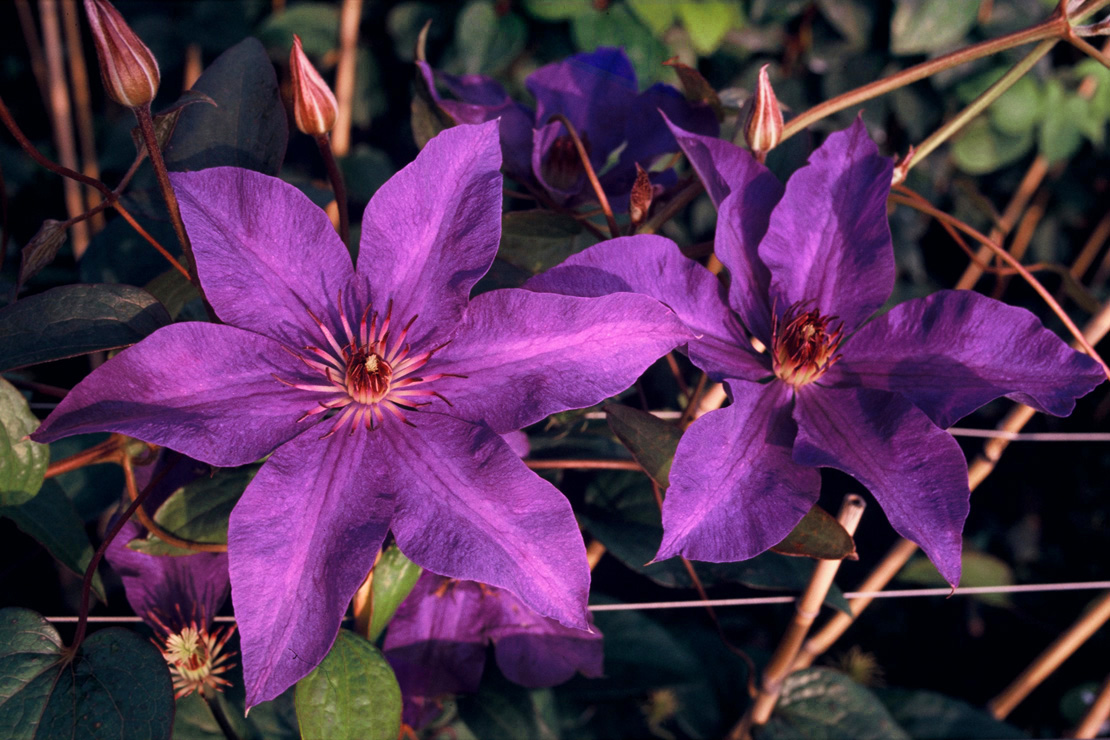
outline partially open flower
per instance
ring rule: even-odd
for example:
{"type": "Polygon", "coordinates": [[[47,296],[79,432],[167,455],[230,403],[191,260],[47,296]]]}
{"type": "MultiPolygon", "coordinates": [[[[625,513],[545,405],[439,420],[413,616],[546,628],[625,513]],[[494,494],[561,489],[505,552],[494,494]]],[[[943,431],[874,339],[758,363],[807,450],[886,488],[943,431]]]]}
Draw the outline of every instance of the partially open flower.
{"type": "Polygon", "coordinates": [[[769,65],[764,65],[760,71],[754,103],[744,130],[746,140],[751,150],[761,162],[767,153],[781,142],[784,126],[784,118],[766,71],[769,65]]]}
{"type": "Polygon", "coordinates": [[[149,49],[130,28],[121,15],[108,0],[83,0],[89,21],[98,57],[101,76],[106,90],[111,97],[121,104],[131,108],[136,108],[150,103],[156,95],[160,81],[160,74],[157,62],[149,49]]]}
{"type": "Polygon", "coordinates": [[[314,136],[320,136],[326,134],[334,127],[337,116],[337,102],[335,96],[305,54],[299,36],[294,35],[294,43],[290,55],[290,69],[292,77],[294,101],[294,117],[297,128],[302,132],[314,136]]]}

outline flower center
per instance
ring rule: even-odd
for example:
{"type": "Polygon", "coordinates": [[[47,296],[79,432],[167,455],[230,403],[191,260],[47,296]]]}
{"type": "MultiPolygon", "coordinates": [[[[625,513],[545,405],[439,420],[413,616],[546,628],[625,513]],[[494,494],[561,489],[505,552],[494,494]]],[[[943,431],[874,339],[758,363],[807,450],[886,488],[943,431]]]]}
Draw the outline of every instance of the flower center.
{"type": "Polygon", "coordinates": [[[424,352],[414,352],[406,338],[417,317],[413,316],[398,332],[392,320],[392,301],[383,318],[368,305],[356,328],[348,321],[340,294],[338,304],[343,344],[316,315],[309,311],[324,339],[324,348],[310,346],[303,348],[315,358],[294,354],[312,370],[322,375],[327,384],[290,382],[276,376],[279,381],[296,388],[325,394],[316,407],[304,414],[299,421],[332,411],[338,412],[327,438],[349,422],[351,435],[360,425],[371,431],[383,423],[387,414],[411,426],[412,422],[405,417],[405,411],[416,411],[432,402],[431,396],[450,404],[441,394],[426,387],[416,388],[449,375],[444,373],[422,376],[416,374],[447,342],[424,352]]]}
{"type": "MultiPolygon", "coordinates": [[[[548,185],[557,190],[569,190],[575,185],[584,171],[582,162],[572,137],[568,133],[556,139],[551,146],[543,164],[543,176],[548,185]]],[[[584,133],[580,139],[588,155],[590,151],[590,144],[584,133]]]]}
{"type": "MultiPolygon", "coordinates": [[[[236,653],[224,651],[224,647],[235,630],[234,626],[209,632],[202,619],[199,623],[195,618],[179,630],[169,626],[152,611],[149,616],[158,628],[158,640],[152,640],[159,649],[168,665],[172,678],[176,699],[195,692],[211,696],[213,691],[222,691],[222,687],[230,685],[228,681],[220,676],[235,665],[228,660],[236,653]]],[[[178,606],[178,623],[184,622],[178,606]]]]}
{"type": "Polygon", "coordinates": [[[771,355],[775,376],[797,388],[815,382],[841,357],[837,351],[843,339],[843,324],[839,323],[833,328],[829,328],[836,316],[824,316],[816,309],[807,311],[803,310],[805,304],[800,302],[790,307],[779,321],[778,317],[773,318],[771,355]]]}

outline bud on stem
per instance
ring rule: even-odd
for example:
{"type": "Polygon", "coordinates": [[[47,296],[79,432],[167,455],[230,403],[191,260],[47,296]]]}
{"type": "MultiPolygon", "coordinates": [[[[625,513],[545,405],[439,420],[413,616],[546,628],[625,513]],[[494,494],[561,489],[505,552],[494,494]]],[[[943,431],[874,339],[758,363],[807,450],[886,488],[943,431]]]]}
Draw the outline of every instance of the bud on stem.
{"type": "Polygon", "coordinates": [[[744,130],[746,141],[758,160],[764,161],[766,154],[782,140],[784,125],[783,115],[769,80],[767,72],[768,65],[764,65],[760,71],[753,105],[744,130]]]}
{"type": "Polygon", "coordinates": [[[160,82],[160,74],[157,62],[149,49],[129,27],[119,12],[106,0],[83,0],[89,21],[97,53],[102,80],[108,95],[121,104],[133,109],[149,104],[155,98],[160,82]]]}
{"type": "Polygon", "coordinates": [[[290,63],[294,100],[294,117],[297,128],[302,132],[314,136],[320,136],[329,133],[335,125],[337,117],[337,102],[333,93],[304,53],[300,37],[294,34],[294,42],[290,57],[290,63]]]}

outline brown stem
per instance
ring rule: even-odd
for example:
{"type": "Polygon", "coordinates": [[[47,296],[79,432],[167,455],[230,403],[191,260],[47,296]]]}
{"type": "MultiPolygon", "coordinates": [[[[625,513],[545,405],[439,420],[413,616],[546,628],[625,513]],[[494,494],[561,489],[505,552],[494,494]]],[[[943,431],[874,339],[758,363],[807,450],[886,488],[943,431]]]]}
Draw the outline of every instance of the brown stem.
{"type": "Polygon", "coordinates": [[[1077,48],[1098,61],[1105,67],[1110,68],[1110,57],[1083,39],[1073,34],[1068,36],[1067,41],[1077,48]]]}
{"type": "Polygon", "coordinates": [[[524,460],[525,464],[532,470],[548,470],[571,469],[596,470],[628,470],[641,471],[642,467],[635,461],[614,459],[603,460],[595,459],[564,459],[560,460],[524,460]]]}
{"type": "Polygon", "coordinates": [[[349,223],[347,193],[343,176],[334,156],[328,134],[322,134],[314,137],[326,167],[338,208],[339,222],[339,234],[345,246],[350,247],[349,240],[349,223]]]}
{"type": "Polygon", "coordinates": [[[31,62],[32,71],[40,91],[40,96],[44,101],[49,98],[48,89],[46,65],[42,48],[37,33],[32,11],[28,0],[15,0],[15,4],[19,18],[22,33],[26,42],[31,62]]]}
{"type": "Polygon", "coordinates": [[[208,707],[226,740],[240,740],[239,736],[234,729],[221,705],[218,692],[204,691],[203,689],[200,693],[208,707]]]}
{"type": "Polygon", "coordinates": [[[41,166],[64,177],[84,183],[96,189],[106,197],[111,197],[112,191],[102,182],[86,176],[81,173],[53,162],[41,154],[19,128],[0,96],[0,120],[13,136],[28,155],[41,166]]]}
{"type": "Polygon", "coordinates": [[[681,416],[677,425],[681,429],[685,429],[692,420],[692,416],[708,383],[708,375],[702,371],[697,384],[688,397],[686,406],[681,416]]]}
{"type": "MultiPolygon", "coordinates": [[[[227,545],[219,543],[200,543],[182,539],[168,532],[158,525],[149,515],[141,505],[134,513],[142,525],[158,538],[171,545],[179,548],[199,552],[227,552],[227,545]]],[[[130,457],[125,455],[122,460],[126,487],[128,495],[132,500],[136,500],[139,495],[134,476],[133,462],[130,457]]]]}
{"type": "Polygon", "coordinates": [[[352,110],[354,98],[358,33],[362,9],[362,0],[343,0],[340,11],[339,52],[336,75],[337,118],[333,133],[332,145],[337,156],[346,156],[350,148],[350,135],[352,123],[352,110]]]}
{"type": "Polygon", "coordinates": [[[605,215],[611,238],[616,238],[621,234],[612,212],[610,205],[589,159],[589,155],[574,126],[565,115],[556,113],[549,117],[549,121],[558,121],[565,127],[575,146],[585,173],[591,185],[599,204],[605,215]]]}
{"type": "MultiPolygon", "coordinates": [[[[90,177],[99,180],[100,176],[95,141],[93,118],[90,99],[90,86],[80,32],[78,6],[76,0],[63,0],[63,25],[72,91],[74,113],[83,173],[90,177]]],[[[90,221],[90,228],[94,234],[103,229],[105,222],[103,215],[99,212],[94,212],[90,221]]],[[[92,192],[86,190],[86,207],[91,208],[96,205],[92,192]]]]}
{"type": "Polygon", "coordinates": [[[1103,683],[1098,694],[1087,713],[1070,736],[1074,738],[1095,738],[1104,724],[1110,716],[1110,676],[1103,683]]]}
{"type": "MultiPolygon", "coordinates": [[[[751,726],[760,726],[766,724],[781,692],[783,682],[792,671],[792,667],[811,625],[818,615],[842,561],[838,559],[818,561],[807,587],[796,604],[794,616],[776,650],[764,671],[759,691],[747,713],[729,735],[730,740],[746,737],[751,726]]],[[[860,496],[849,494],[844,498],[838,516],[838,521],[850,536],[854,535],[866,505],[860,496]]]]}
{"type": "Polygon", "coordinates": [[[132,227],[141,237],[149,243],[170,263],[173,268],[177,270],[188,280],[192,280],[192,278],[187,270],[170,254],[166,248],[144,229],[121,203],[117,202],[113,205],[117,211],[132,227]]]}
{"type": "Polygon", "coordinates": [[[45,478],[51,478],[90,465],[116,462],[120,463],[122,454],[123,437],[119,435],[112,435],[109,439],[80,452],[49,464],[44,475],[45,478]]]}
{"type": "MultiPolygon", "coordinates": [[[[1015,261],[1022,260],[1038,226],[1045,213],[1051,194],[1049,190],[1042,188],[1021,218],[1008,251],[1015,261]]],[[[999,276],[992,294],[993,298],[997,300],[1001,299],[1010,280],[1010,276],[999,276]]]]}
{"type": "Polygon", "coordinates": [[[1110,211],[1107,211],[1096,225],[1076,258],[1068,270],[1076,280],[1080,280],[1090,267],[1098,253],[1110,237],[1110,211]]]}
{"type": "Polygon", "coordinates": [[[590,541],[586,548],[587,562],[590,570],[593,571],[604,555],[606,551],[606,546],[597,539],[590,541]]]}

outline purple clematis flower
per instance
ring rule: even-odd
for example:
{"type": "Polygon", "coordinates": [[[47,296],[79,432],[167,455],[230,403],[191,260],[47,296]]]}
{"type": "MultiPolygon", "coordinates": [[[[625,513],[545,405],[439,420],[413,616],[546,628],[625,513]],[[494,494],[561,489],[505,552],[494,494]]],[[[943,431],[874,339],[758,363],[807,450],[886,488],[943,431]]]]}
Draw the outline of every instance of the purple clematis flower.
{"type": "Polygon", "coordinates": [[[231,514],[229,558],[233,602],[240,632],[248,706],[274,697],[319,664],[334,640],[346,606],[369,570],[388,529],[409,559],[434,572],[504,587],[541,614],[585,630],[589,576],[582,539],[569,504],[558,490],[529,471],[500,436],[566,409],[589,406],[629,386],[650,363],[690,336],[668,308],[643,295],[586,299],[504,289],[469,298],[470,290],[494,259],[499,239],[501,182],[497,123],[452,128],[431,141],[417,159],[380,188],[365,210],[357,268],[325,214],[297,190],[277,179],[232,167],[172,175],[207,297],[223,324],[184,323],[167,326],[111,360],[75,387],[34,435],[41,442],[90,431],[116,431],[174,449],[216,466],[238,466],[271,454],[231,514]]]}
{"type": "Polygon", "coordinates": [[[687,346],[692,363],[726,385],[732,404],[703,416],[688,428],[677,448],[663,510],[664,535],[657,560],[680,554],[692,559],[721,562],[750,558],[781,541],[819,498],[819,467],[832,467],[852,475],[873,493],[898,533],[920,545],[951,585],[959,581],[962,526],[968,512],[969,491],[966,462],[958,445],[944,429],[990,400],[1003,396],[1055,415],[1070,414],[1076,400],[1105,379],[1097,362],[1070,349],[1028,312],[970,292],[946,291],[904,303],[866,323],[892,294],[895,271],[886,207],[892,171],[858,120],[850,129],[831,135],[784,187],[745,151],[725,142],[675,130],[719,211],[715,249],[732,278],[727,291],[710,271],[682,256],[673,242],[654,236],[627,237],[596,245],[528,283],[530,288],[586,296],[629,291],[647,293],[670,305],[699,337],[687,346]],[[755,352],[749,334],[768,350],[755,352]]]}
{"type": "Polygon", "coordinates": [[[416,729],[431,720],[439,709],[440,695],[476,692],[484,669],[487,644],[494,643],[496,661],[503,674],[513,682],[531,688],[551,687],[569,680],[577,671],[591,678],[602,675],[602,635],[595,629],[591,632],[573,629],[535,613],[508,591],[469,581],[456,581],[425,572],[390,622],[382,650],[394,669],[402,690],[405,723],[416,729]]]}
{"type": "MultiPolygon", "coordinates": [[[[427,84],[438,104],[459,123],[477,123],[502,117],[501,137],[506,173],[518,181],[545,189],[556,203],[572,205],[595,199],[574,144],[563,124],[550,118],[560,113],[570,121],[589,152],[589,159],[609,199],[626,198],[636,179],[636,163],[648,170],[660,155],[677,152],[679,147],[659,111],[686,129],[715,137],[719,124],[710,106],[690,103],[673,87],[659,82],[641,93],[631,64],[622,49],[602,47],[592,52],[576,54],[561,62],[547,65],[531,73],[524,84],[536,99],[536,112],[512,100],[500,85],[490,78],[474,75],[458,77],[433,71],[426,62],[418,62],[427,84]],[[441,99],[435,89],[437,78],[458,100],[441,99]],[[607,161],[623,145],[617,162],[605,172],[607,161]]],[[[656,173],[654,180],[661,185],[673,181],[673,173],[656,173]]]]}

